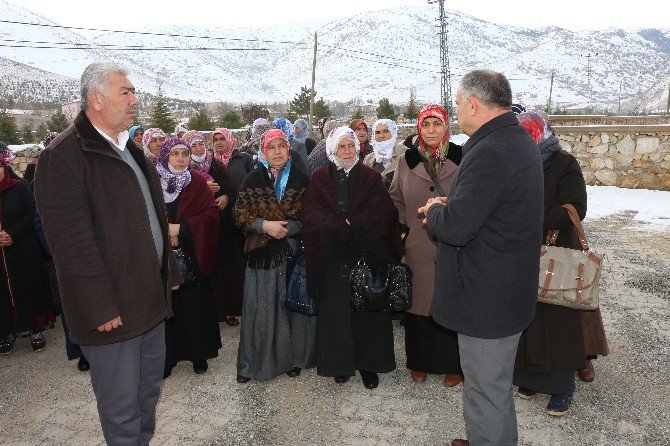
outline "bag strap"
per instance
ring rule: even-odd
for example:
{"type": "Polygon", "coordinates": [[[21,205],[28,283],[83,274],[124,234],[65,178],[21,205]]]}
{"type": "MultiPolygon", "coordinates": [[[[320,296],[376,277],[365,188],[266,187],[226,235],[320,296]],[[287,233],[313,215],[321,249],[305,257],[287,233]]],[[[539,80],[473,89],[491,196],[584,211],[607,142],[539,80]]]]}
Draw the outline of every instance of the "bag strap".
{"type": "Polygon", "coordinates": [[[430,172],[428,160],[426,160],[421,154],[422,162],[429,177],[430,177],[431,181],[439,194],[440,197],[445,197],[447,196],[442,188],[439,183],[435,180],[435,176],[430,172]]]}
{"type": "MultiPolygon", "coordinates": [[[[590,249],[589,245],[587,241],[584,229],[578,213],[576,209],[573,205],[568,203],[560,206],[567,210],[570,219],[574,227],[579,241],[583,251],[589,251],[590,249]]],[[[547,230],[546,243],[548,245],[553,245],[558,237],[559,230],[547,230]]]]}

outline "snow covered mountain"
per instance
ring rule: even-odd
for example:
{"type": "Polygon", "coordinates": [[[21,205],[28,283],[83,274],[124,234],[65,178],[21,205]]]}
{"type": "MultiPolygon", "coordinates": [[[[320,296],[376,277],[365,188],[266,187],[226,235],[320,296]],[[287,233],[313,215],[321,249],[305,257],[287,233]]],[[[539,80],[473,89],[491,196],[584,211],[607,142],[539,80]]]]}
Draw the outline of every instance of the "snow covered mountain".
{"type": "MultiPolygon", "coordinates": [[[[0,97],[18,95],[16,79],[29,79],[37,85],[52,85],[41,89],[49,100],[75,99],[77,79],[87,64],[96,60],[114,60],[129,66],[138,89],[155,94],[159,84],[167,96],[203,101],[258,102],[288,101],[305,85],[310,85],[314,30],[318,33],[317,76],[316,91],[327,100],[376,102],[383,96],[398,104],[408,102],[410,86],[415,86],[419,102],[439,101],[439,43],[436,26],[437,8],[431,5],[404,7],[365,13],[335,21],[309,21],[274,27],[252,28],[183,28],[179,26],[144,28],[133,34],[114,32],[92,32],[55,27],[56,23],[32,11],[0,0],[0,59],[0,80],[0,97]],[[52,26],[30,26],[6,21],[39,23],[52,26]],[[16,47],[27,46],[60,46],[56,49],[16,47]]],[[[488,22],[448,10],[450,57],[453,90],[463,73],[475,68],[490,68],[503,72],[511,79],[515,100],[531,105],[547,104],[551,71],[555,72],[552,103],[562,108],[587,105],[592,98],[596,106],[616,109],[620,91],[625,105],[636,99],[645,104],[647,110],[664,109],[667,98],[667,80],[670,75],[670,29],[617,29],[575,32],[559,28],[521,29],[488,22]],[[586,59],[591,67],[590,87],[586,59]]]]}

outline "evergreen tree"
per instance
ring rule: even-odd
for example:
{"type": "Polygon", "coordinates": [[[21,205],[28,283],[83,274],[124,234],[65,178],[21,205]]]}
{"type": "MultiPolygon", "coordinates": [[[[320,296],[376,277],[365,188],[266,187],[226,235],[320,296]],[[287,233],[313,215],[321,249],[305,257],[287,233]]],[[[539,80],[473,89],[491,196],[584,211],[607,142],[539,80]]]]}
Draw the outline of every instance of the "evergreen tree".
{"type": "Polygon", "coordinates": [[[22,133],[21,137],[23,141],[24,144],[30,144],[36,142],[35,138],[31,124],[27,121],[26,121],[22,127],[21,132],[22,133]]]}
{"type": "Polygon", "coordinates": [[[38,125],[38,126],[35,132],[35,137],[37,141],[42,141],[49,131],[47,125],[43,122],[38,125]]]}
{"type": "Polygon", "coordinates": [[[259,104],[248,103],[241,106],[241,110],[243,121],[250,124],[254,121],[259,118],[269,118],[269,110],[265,107],[259,104]]]}
{"type": "Polygon", "coordinates": [[[0,140],[6,144],[20,144],[19,130],[16,125],[15,118],[9,115],[4,111],[0,111],[0,140]]]}
{"type": "Polygon", "coordinates": [[[201,108],[194,116],[190,118],[187,124],[188,128],[192,130],[206,131],[210,131],[214,130],[214,123],[207,113],[205,109],[201,108]]]}
{"type": "Polygon", "coordinates": [[[69,125],[69,121],[65,115],[61,110],[57,110],[48,121],[47,124],[50,131],[61,132],[66,129],[69,125]]]}
{"type": "Polygon", "coordinates": [[[300,116],[308,116],[310,111],[311,89],[306,86],[302,86],[300,92],[296,94],[294,98],[290,103],[286,114],[289,119],[293,120],[300,116]]]}
{"type": "Polygon", "coordinates": [[[416,89],[413,87],[411,87],[410,92],[410,98],[408,103],[404,114],[406,119],[413,120],[417,119],[418,113],[418,108],[415,101],[416,97],[416,89]]]}
{"type": "MultiPolygon", "coordinates": [[[[311,89],[305,86],[304,86],[289,104],[288,109],[286,113],[286,117],[293,121],[299,117],[303,116],[308,117],[310,111],[311,89]]],[[[322,97],[314,102],[313,119],[315,121],[321,118],[331,116],[332,112],[322,97]]]]}
{"type": "MultiPolygon", "coordinates": [[[[332,112],[322,97],[314,103],[314,122],[324,117],[328,117],[332,116],[332,112]]],[[[306,114],[309,115],[309,113],[306,114]]]]}
{"type": "Polygon", "coordinates": [[[175,123],[164,97],[160,93],[150,111],[150,122],[149,127],[159,128],[167,134],[174,132],[175,123]]]}
{"type": "Polygon", "coordinates": [[[244,123],[239,116],[234,110],[229,110],[225,115],[220,118],[218,122],[218,126],[230,129],[238,129],[243,127],[244,123]]]}
{"type": "Polygon", "coordinates": [[[398,116],[390,102],[387,98],[383,98],[379,101],[379,105],[377,109],[377,117],[382,120],[383,118],[395,120],[398,116]]]}
{"type": "Polygon", "coordinates": [[[364,117],[362,109],[362,107],[358,106],[355,110],[351,118],[352,120],[359,119],[363,119],[364,117]]]}

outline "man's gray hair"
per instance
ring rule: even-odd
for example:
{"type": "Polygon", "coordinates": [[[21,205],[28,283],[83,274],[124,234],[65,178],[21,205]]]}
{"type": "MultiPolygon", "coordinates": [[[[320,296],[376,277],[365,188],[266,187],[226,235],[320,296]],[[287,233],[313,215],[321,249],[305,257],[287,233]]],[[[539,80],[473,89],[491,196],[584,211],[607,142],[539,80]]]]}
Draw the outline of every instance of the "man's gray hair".
{"type": "Polygon", "coordinates": [[[109,73],[117,73],[127,77],[130,73],[128,69],[117,63],[111,62],[96,62],[87,66],[81,77],[81,84],[80,88],[81,100],[81,110],[86,111],[89,105],[88,95],[91,93],[106,93],[109,86],[109,73]]]}
{"type": "Polygon", "coordinates": [[[459,89],[463,101],[472,96],[479,98],[483,104],[490,108],[496,107],[510,109],[512,102],[512,93],[510,84],[507,78],[501,73],[489,70],[474,70],[464,75],[460,82],[459,89]]]}

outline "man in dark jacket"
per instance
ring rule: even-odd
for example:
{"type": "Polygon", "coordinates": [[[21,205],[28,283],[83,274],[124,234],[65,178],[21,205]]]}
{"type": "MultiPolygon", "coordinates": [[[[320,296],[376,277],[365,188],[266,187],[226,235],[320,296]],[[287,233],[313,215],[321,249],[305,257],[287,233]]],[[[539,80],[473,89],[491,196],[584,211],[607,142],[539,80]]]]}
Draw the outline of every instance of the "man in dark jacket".
{"type": "MultiPolygon", "coordinates": [[[[459,127],[471,138],[463,145],[463,158],[447,199],[431,199],[420,211],[426,214],[427,227],[439,239],[435,296],[431,308],[432,316],[436,322],[458,333],[460,354],[464,377],[463,407],[469,441],[476,445],[512,446],[517,443],[517,429],[512,390],[512,377],[519,336],[532,320],[537,297],[543,214],[543,179],[541,158],[536,145],[509,110],[512,97],[509,82],[502,74],[484,70],[477,70],[464,75],[457,93],[459,127]]],[[[453,440],[452,446],[468,445],[468,440],[453,440]]]]}
{"type": "Polygon", "coordinates": [[[111,63],[94,63],[87,67],[81,78],[82,109],[71,126],[59,135],[41,155],[36,170],[35,193],[46,236],[55,262],[64,312],[67,316],[72,341],[80,345],[90,364],[91,379],[105,440],[111,445],[147,445],[155,429],[155,409],[161,385],[165,359],[164,319],[171,315],[170,291],[177,288],[181,279],[169,242],[164,199],[157,172],[125,130],[133,121],[138,103],[133,86],[124,67],[111,63]]]}

